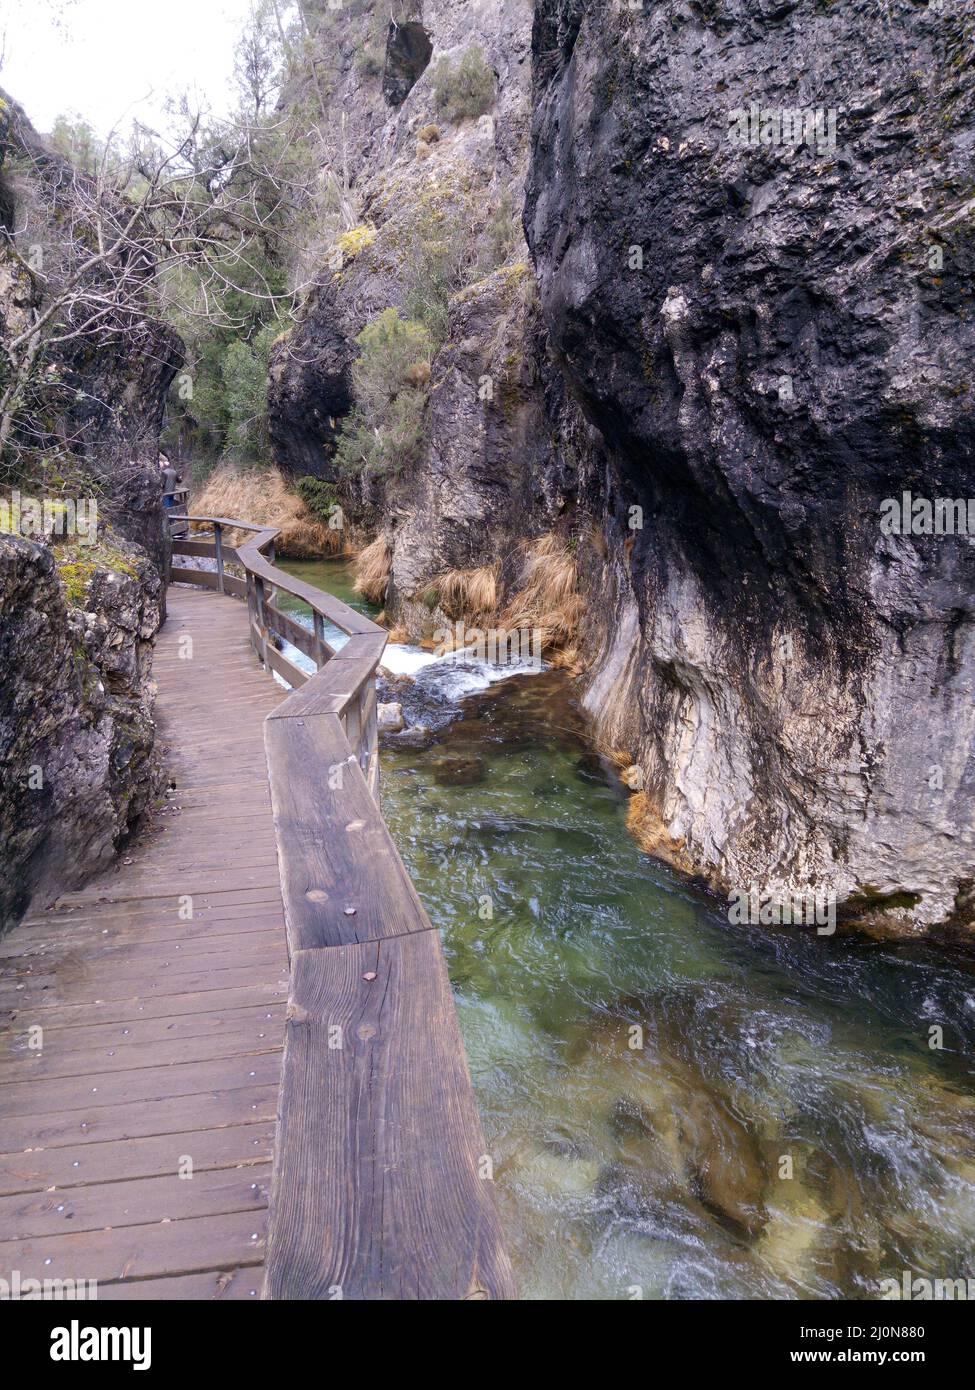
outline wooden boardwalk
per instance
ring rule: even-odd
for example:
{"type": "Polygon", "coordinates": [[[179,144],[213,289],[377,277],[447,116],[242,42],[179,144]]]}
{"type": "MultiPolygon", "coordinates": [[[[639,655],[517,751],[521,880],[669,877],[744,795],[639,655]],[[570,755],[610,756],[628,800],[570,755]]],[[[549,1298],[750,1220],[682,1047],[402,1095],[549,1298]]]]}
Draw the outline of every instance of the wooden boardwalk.
{"type": "Polygon", "coordinates": [[[212,570],[173,569],[173,578],[198,587],[170,589],[170,614],[156,647],[157,716],[176,787],[167,807],[110,874],[29,918],[0,944],[0,1280],[97,1281],[100,1298],[485,1299],[516,1296],[442,948],[381,816],[375,675],[387,634],[367,617],[273,565],[274,529],[222,518],[191,518],[213,531],[174,542],[174,553],[211,557],[212,570]],[[276,605],[281,590],[309,605],[313,631],[296,623],[276,605]],[[317,666],[313,676],[285,655],[283,640],[295,643],[317,666]],[[338,650],[325,641],[325,624],[338,626],[349,638],[338,650]],[[295,687],[287,699],[269,669],[295,687]]]}
{"type": "Polygon", "coordinates": [[[176,788],[155,823],[109,873],[28,920],[0,942],[0,1279],[97,1279],[99,1298],[260,1298],[267,1212],[289,978],[285,930],[263,736],[263,720],[287,693],[263,671],[251,647],[244,605],[181,586],[169,590],[169,615],[156,649],[157,718],[176,788]]]}

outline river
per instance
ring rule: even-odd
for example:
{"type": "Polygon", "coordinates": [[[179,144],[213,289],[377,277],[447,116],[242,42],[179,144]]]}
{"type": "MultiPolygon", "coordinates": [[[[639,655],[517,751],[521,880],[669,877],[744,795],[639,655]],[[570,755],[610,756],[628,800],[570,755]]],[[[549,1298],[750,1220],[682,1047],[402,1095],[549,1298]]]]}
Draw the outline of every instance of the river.
{"type": "MultiPolygon", "coordinates": [[[[570,681],[555,670],[487,683],[485,672],[438,672],[427,665],[414,686],[386,692],[432,730],[414,747],[383,743],[383,813],[433,922],[442,930],[503,1221],[523,1297],[578,1299],[877,1297],[885,1279],[975,1277],[975,974],[970,966],[927,948],[818,937],[796,929],[732,927],[721,904],[640,852],[625,828],[626,795],[592,746],[570,681]]],[[[353,593],[345,564],[284,562],[282,567],[369,611],[353,593]]],[[[407,649],[390,656],[398,670],[417,665],[407,649]]]]}

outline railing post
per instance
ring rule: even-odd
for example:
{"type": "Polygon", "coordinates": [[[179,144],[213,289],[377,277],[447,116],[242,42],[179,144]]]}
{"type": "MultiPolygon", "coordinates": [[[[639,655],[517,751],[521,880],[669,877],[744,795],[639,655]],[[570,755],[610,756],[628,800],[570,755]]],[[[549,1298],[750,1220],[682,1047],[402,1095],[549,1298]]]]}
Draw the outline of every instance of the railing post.
{"type": "Polygon", "coordinates": [[[313,609],[313,625],[317,648],[317,662],[319,669],[324,666],[328,658],[324,635],[324,621],[322,615],[313,609]]]}
{"type": "Polygon", "coordinates": [[[267,667],[267,636],[268,630],[265,609],[265,585],[262,576],[255,576],[254,582],[255,590],[255,607],[259,639],[258,653],[263,665],[267,667]]]}
{"type": "Polygon", "coordinates": [[[346,737],[354,755],[357,761],[360,761],[361,753],[361,695],[357,695],[356,699],[347,706],[343,720],[346,737]]]}
{"type": "Polygon", "coordinates": [[[222,527],[220,523],[214,522],[214,539],[219,591],[221,594],[225,594],[224,579],[224,565],[222,545],[222,527]]]}
{"type": "Polygon", "coordinates": [[[366,777],[368,788],[375,800],[379,803],[379,791],[380,769],[378,739],[378,699],[376,691],[375,677],[365,687],[363,698],[363,707],[362,750],[360,756],[360,765],[366,777]]]}

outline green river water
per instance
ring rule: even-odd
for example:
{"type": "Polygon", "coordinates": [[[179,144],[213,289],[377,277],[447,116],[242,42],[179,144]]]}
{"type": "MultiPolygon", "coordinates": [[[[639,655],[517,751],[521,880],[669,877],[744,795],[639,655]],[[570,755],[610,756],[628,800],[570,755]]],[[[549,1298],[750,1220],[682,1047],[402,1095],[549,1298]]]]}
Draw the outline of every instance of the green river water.
{"type": "MultiPolygon", "coordinates": [[[[975,973],[933,951],[809,935],[792,928],[733,928],[719,904],[640,852],[626,830],[626,796],[591,747],[572,685],[557,671],[502,680],[459,701],[441,698],[443,723],[424,746],[382,748],[382,805],[389,827],[434,923],[441,928],[506,1233],[523,1297],[568,1299],[878,1297],[883,1279],[975,1277],[975,973]],[[930,1048],[931,1028],[943,1029],[943,1049],[930,1048]]],[[[342,564],[293,563],[284,567],[362,608],[342,564]]]]}

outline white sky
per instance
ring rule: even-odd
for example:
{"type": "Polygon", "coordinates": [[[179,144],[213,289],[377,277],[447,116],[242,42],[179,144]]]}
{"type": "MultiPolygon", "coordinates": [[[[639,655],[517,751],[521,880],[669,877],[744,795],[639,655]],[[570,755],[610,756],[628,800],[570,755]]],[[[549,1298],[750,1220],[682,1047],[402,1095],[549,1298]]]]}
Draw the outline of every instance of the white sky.
{"type": "Polygon", "coordinates": [[[81,114],[102,137],[122,118],[121,131],[127,132],[134,116],[153,127],[163,122],[162,109],[165,96],[186,88],[205,97],[216,111],[227,110],[233,64],[233,49],[251,0],[75,0],[64,7],[64,21],[58,22],[59,0],[0,0],[0,31],[5,41],[0,83],[23,107],[36,128],[46,133],[59,113],[81,114]]]}

